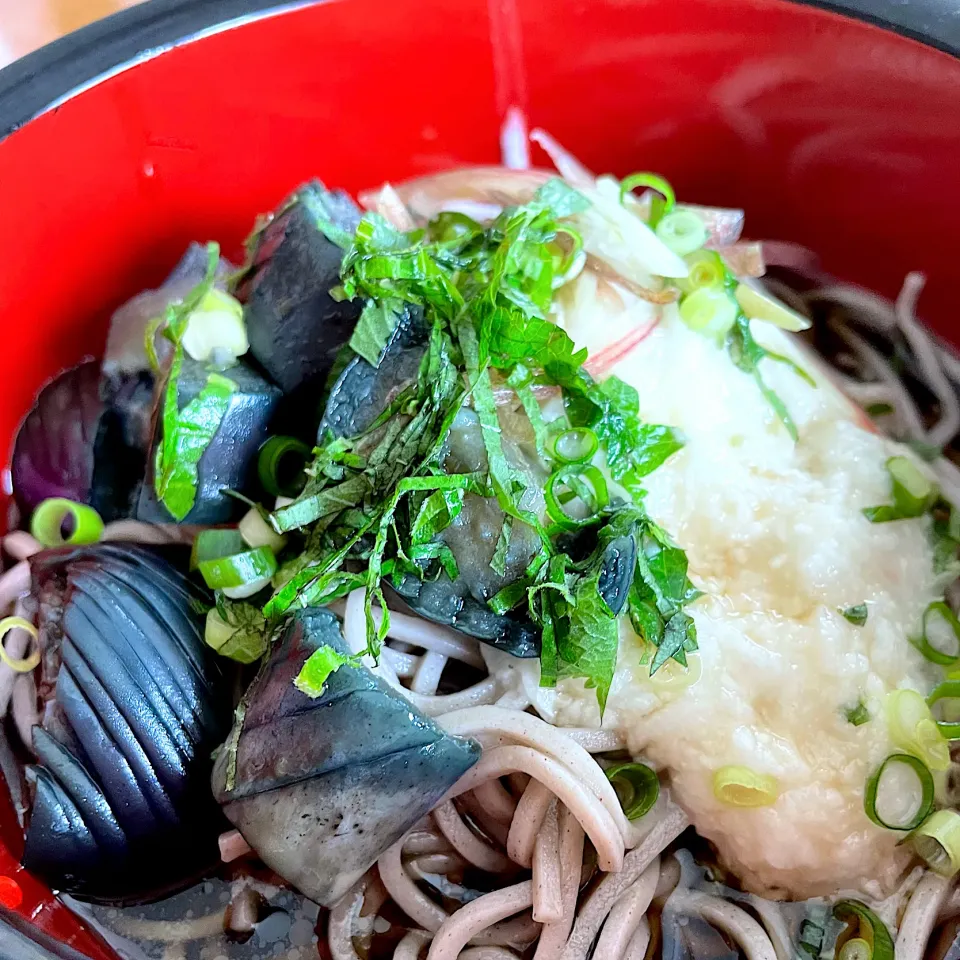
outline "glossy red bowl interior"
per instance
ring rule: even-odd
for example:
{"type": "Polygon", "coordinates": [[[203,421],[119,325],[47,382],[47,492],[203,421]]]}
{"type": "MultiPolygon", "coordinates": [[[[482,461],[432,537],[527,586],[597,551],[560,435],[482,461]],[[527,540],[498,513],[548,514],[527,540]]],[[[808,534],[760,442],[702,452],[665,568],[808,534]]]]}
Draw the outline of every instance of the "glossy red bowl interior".
{"type": "MultiPolygon", "coordinates": [[[[269,209],[299,182],[313,175],[351,190],[461,164],[498,162],[500,125],[506,108],[515,104],[598,171],[658,170],[689,200],[747,208],[748,235],[797,241],[818,250],[828,271],[893,295],[909,269],[926,270],[930,281],[920,311],[947,338],[957,339],[955,230],[960,218],[960,62],[927,46],[854,20],[781,0],[551,0],[343,0],[304,6],[216,30],[131,66],[43,113],[0,143],[0,313],[4,360],[0,445],[7,452],[17,425],[44,379],[101,348],[110,310],[125,297],[162,279],[190,239],[216,239],[235,258],[256,214],[269,209]]],[[[21,909],[71,939],[79,935],[53,912],[39,909],[45,891],[22,877],[27,897],[21,909]]],[[[15,851],[0,857],[0,873],[15,870],[15,851]]]]}

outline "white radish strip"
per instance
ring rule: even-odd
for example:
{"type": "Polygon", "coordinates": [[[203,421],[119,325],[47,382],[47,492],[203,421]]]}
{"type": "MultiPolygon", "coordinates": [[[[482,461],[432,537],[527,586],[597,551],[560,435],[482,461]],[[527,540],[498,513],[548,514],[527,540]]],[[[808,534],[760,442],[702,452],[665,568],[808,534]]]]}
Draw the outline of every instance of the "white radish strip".
{"type": "Polygon", "coordinates": [[[469,943],[495,924],[530,907],[532,903],[532,885],[529,880],[519,884],[482,896],[463,907],[445,921],[435,936],[427,956],[427,960],[457,960],[461,952],[469,943]]]}
{"type": "MultiPolygon", "coordinates": [[[[342,635],[350,653],[360,654],[368,649],[366,622],[364,609],[365,591],[362,587],[348,594],[344,609],[342,635]]],[[[362,663],[376,675],[398,689],[404,690],[387,659],[382,656],[378,664],[369,654],[362,657],[362,663]]]]}
{"type": "Polygon", "coordinates": [[[385,183],[381,188],[377,196],[375,205],[373,209],[382,216],[396,228],[402,232],[410,232],[416,228],[416,224],[410,212],[403,203],[393,187],[389,183],[385,183]]]}
{"type": "Polygon", "coordinates": [[[595,760],[563,731],[532,715],[512,712],[495,707],[480,707],[449,714],[440,718],[441,725],[451,733],[476,737],[486,748],[514,743],[536,748],[558,761],[593,792],[626,838],[632,831],[625,816],[615,790],[595,760]]]}
{"type": "MultiPolygon", "coordinates": [[[[642,918],[637,930],[630,941],[624,954],[621,960],[645,960],[647,951],[651,937],[651,932],[649,922],[646,917],[642,918]]],[[[595,955],[599,958],[599,954],[595,955]]]]}
{"type": "Polygon", "coordinates": [[[18,561],[27,559],[43,549],[42,545],[30,534],[25,531],[14,531],[3,537],[3,550],[12,557],[18,561]]]}
{"type": "Polygon", "coordinates": [[[497,779],[480,785],[473,793],[477,800],[484,808],[490,816],[506,824],[511,822],[516,812],[517,802],[497,779]]]}
{"type": "Polygon", "coordinates": [[[32,728],[39,723],[40,717],[37,701],[37,692],[35,677],[31,674],[21,674],[15,679],[11,700],[11,711],[18,734],[25,747],[33,754],[32,728]]]}
{"type": "Polygon", "coordinates": [[[418,930],[410,930],[403,938],[395,949],[392,960],[418,960],[423,948],[432,938],[432,934],[426,931],[418,930]]]}
{"type": "Polygon", "coordinates": [[[537,779],[532,779],[518,804],[516,812],[509,831],[507,843],[507,852],[511,860],[528,869],[532,868],[534,850],[539,832],[544,822],[551,804],[556,802],[552,791],[537,779]]]}
{"type": "Polygon", "coordinates": [[[567,941],[575,919],[583,864],[584,833],[577,820],[566,807],[561,807],[558,816],[560,843],[562,918],[558,921],[544,925],[533,960],[558,960],[567,941]]]}
{"type": "Polygon", "coordinates": [[[547,132],[541,128],[535,128],[530,134],[530,139],[539,145],[550,158],[560,175],[572,185],[578,187],[591,187],[595,186],[595,175],[574,156],[547,132]]]}
{"type": "Polygon", "coordinates": [[[626,952],[629,944],[640,925],[653,899],[659,878],[660,862],[658,857],[627,891],[613,907],[604,924],[600,938],[595,949],[595,956],[602,957],[618,958],[626,952]]]}
{"type": "MultiPolygon", "coordinates": [[[[393,639],[442,654],[450,658],[456,659],[482,670],[485,665],[480,653],[477,641],[447,627],[412,616],[391,610],[388,636],[393,639]]],[[[374,620],[378,628],[382,621],[383,613],[377,606],[372,611],[374,620]]],[[[359,592],[362,597],[364,590],[354,591],[359,592]]],[[[363,606],[361,602],[360,608],[362,616],[363,606]]]]}
{"type": "Polygon", "coordinates": [[[624,859],[622,870],[603,878],[579,910],[573,929],[562,954],[562,960],[584,960],[602,925],[613,906],[669,844],[689,826],[689,821],[685,813],[678,808],[672,808],[659,820],[639,846],[629,852],[624,859]]]}
{"type": "Polygon", "coordinates": [[[221,834],[218,840],[221,862],[229,863],[252,852],[252,849],[238,830],[230,830],[221,834]]]}
{"type": "Polygon", "coordinates": [[[454,849],[467,861],[482,870],[492,873],[506,872],[512,870],[512,864],[507,856],[477,836],[461,818],[452,801],[447,801],[434,809],[434,817],[439,828],[454,849]]]}
{"type": "Polygon", "coordinates": [[[501,129],[500,138],[502,162],[505,167],[515,170],[528,170],[530,166],[529,144],[527,138],[527,122],[523,110],[516,106],[510,106],[507,110],[501,129]]]}
{"type": "Polygon", "coordinates": [[[895,955],[898,960],[923,960],[929,940],[942,904],[948,895],[953,881],[928,871],[924,876],[911,896],[901,922],[895,945],[895,955]]]}
{"type": "Polygon", "coordinates": [[[560,847],[559,819],[556,799],[552,797],[550,805],[535,844],[532,866],[533,904],[532,916],[534,920],[540,923],[557,922],[563,918],[562,879],[560,847]]]}
{"type": "Polygon", "coordinates": [[[514,171],[494,166],[464,167],[412,180],[396,186],[397,193],[406,205],[418,218],[429,220],[444,210],[457,209],[465,202],[497,206],[527,204],[541,185],[552,177],[551,172],[542,170],[514,171]]]}
{"type": "Polygon", "coordinates": [[[473,791],[458,798],[458,804],[461,810],[469,814],[471,818],[478,826],[481,832],[505,849],[511,822],[493,818],[477,798],[477,792],[473,791]]]}
{"type": "Polygon", "coordinates": [[[563,728],[564,735],[568,737],[591,754],[610,752],[625,749],[625,740],[621,733],[613,731],[600,729],[598,730],[582,728],[563,728]]]}
{"type": "MultiPolygon", "coordinates": [[[[739,946],[748,960],[777,960],[776,951],[762,926],[745,910],[721,898],[689,890],[677,889],[666,904],[680,915],[696,914],[731,937],[739,946]]],[[[897,952],[896,957],[901,960],[901,955],[897,952]]]]}
{"type": "Polygon", "coordinates": [[[441,679],[441,675],[447,663],[448,658],[443,654],[428,650],[421,658],[413,678],[410,689],[416,694],[435,696],[441,679]]]}
{"type": "Polygon", "coordinates": [[[5,610],[14,603],[17,598],[29,592],[31,581],[30,567],[28,561],[22,561],[0,576],[0,610],[5,610]]]}
{"type": "Polygon", "coordinates": [[[582,786],[568,770],[555,760],[529,747],[505,746],[484,752],[479,762],[450,790],[446,799],[450,799],[473,789],[481,783],[516,772],[522,772],[539,781],[562,801],[575,815],[596,849],[599,868],[610,873],[620,871],[624,861],[624,843],[622,834],[609,814],[591,792],[582,786]]]}

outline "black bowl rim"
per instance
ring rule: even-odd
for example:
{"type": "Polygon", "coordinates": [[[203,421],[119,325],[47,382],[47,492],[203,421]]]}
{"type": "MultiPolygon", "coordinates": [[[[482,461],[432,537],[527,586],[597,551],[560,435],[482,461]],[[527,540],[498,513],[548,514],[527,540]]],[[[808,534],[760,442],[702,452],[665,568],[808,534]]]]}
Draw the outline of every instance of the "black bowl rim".
{"type": "MultiPolygon", "coordinates": [[[[60,38],[0,70],[0,141],[37,116],[97,83],[177,45],[253,20],[326,1],[321,0],[148,0],[60,38]]],[[[868,22],[948,53],[960,57],[960,4],[951,0],[793,0],[868,22]]]]}

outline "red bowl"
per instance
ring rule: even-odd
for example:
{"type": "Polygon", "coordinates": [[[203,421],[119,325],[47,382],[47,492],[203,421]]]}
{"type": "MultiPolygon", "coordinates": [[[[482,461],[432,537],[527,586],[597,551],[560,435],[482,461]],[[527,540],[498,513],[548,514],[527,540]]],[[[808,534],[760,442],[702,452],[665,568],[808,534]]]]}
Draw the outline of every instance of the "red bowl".
{"type": "MultiPolygon", "coordinates": [[[[953,3],[925,0],[901,8],[875,0],[845,0],[851,13],[888,20],[902,35],[832,12],[777,0],[527,0],[360,0],[291,4],[268,13],[269,0],[155,0],[73,35],[0,72],[0,205],[7,225],[0,237],[0,318],[7,348],[0,422],[0,445],[9,450],[16,427],[44,379],[102,347],[108,315],[127,296],[162,279],[190,239],[217,239],[234,258],[254,218],[311,175],[352,190],[460,164],[498,162],[500,125],[508,106],[518,106],[596,170],[654,169],[668,176],[687,200],[746,208],[750,236],[798,241],[819,251],[827,271],[893,295],[907,270],[923,269],[930,279],[920,310],[932,326],[956,341],[955,230],[960,214],[960,61],[960,22],[953,3]]],[[[0,850],[0,873],[18,877],[26,895],[20,912],[94,958],[106,957],[101,945],[16,866],[16,843],[0,850]]]]}

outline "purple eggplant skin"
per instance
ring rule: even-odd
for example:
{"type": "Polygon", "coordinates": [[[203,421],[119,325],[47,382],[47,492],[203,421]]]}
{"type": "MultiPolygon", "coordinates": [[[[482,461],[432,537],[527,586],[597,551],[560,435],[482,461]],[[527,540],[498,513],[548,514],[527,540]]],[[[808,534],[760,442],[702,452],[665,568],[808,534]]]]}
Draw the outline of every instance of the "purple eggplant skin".
{"type": "Polygon", "coordinates": [[[39,627],[43,652],[39,690],[46,703],[43,723],[32,731],[37,763],[26,770],[33,795],[26,831],[23,863],[56,889],[100,902],[138,902],[187,884],[218,860],[217,839],[225,824],[209,791],[212,752],[230,726],[231,704],[217,658],[203,643],[199,603],[210,599],[158,551],[113,543],[44,552],[31,559],[33,593],[39,607],[39,627]]]}
{"type": "MultiPolygon", "coordinates": [[[[225,491],[249,491],[255,478],[257,454],[260,447],[270,434],[272,423],[282,392],[247,364],[242,361],[222,372],[237,385],[218,430],[199,460],[196,502],[182,523],[214,525],[237,519],[248,509],[243,502],[225,491]]],[[[156,496],[154,485],[155,451],[161,442],[163,422],[157,417],[153,449],[147,459],[147,475],[141,488],[135,517],[143,522],[172,523],[174,518],[156,496]]],[[[181,409],[196,397],[207,382],[208,366],[185,356],[178,384],[178,402],[181,409]]]]}
{"type": "Polygon", "coordinates": [[[42,500],[52,497],[63,497],[87,504],[90,500],[94,469],[94,444],[105,407],[99,392],[99,364],[95,361],[87,361],[59,375],[41,390],[33,407],[22,424],[16,438],[11,466],[14,495],[22,511],[29,515],[42,500]]]}
{"type": "Polygon", "coordinates": [[[403,696],[365,668],[342,667],[328,679],[324,693],[317,699],[309,698],[292,684],[308,656],[324,643],[345,654],[346,650],[337,619],[326,609],[307,609],[292,616],[282,637],[245,698],[246,709],[217,758],[212,780],[214,793],[227,816],[268,866],[314,901],[330,907],[397,840],[441,799],[450,787],[480,758],[479,744],[446,734],[435,722],[416,711],[403,696]]]}
{"type": "Polygon", "coordinates": [[[350,236],[360,221],[360,211],[343,191],[328,191],[316,180],[297,190],[255,236],[249,271],[237,286],[236,295],[245,304],[244,313],[251,353],[287,395],[301,390],[317,390],[332,367],[339,348],[349,340],[359,314],[360,301],[334,301],[329,291],[339,284],[343,249],[327,237],[318,226],[318,219],[328,220],[350,236]]]}

